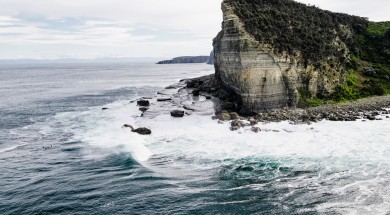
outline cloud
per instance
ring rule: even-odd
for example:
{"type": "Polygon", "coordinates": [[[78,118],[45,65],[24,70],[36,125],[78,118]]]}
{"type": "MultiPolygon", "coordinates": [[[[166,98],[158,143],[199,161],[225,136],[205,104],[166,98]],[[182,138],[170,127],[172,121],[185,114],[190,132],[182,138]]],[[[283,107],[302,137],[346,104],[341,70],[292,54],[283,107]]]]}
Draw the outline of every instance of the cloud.
{"type": "MultiPolygon", "coordinates": [[[[194,55],[207,54],[211,49],[212,40],[221,28],[222,15],[220,7],[221,0],[143,0],[65,0],[1,0],[0,15],[0,58],[60,58],[66,56],[75,56],[82,58],[124,56],[131,56],[172,57],[182,55],[194,55]]],[[[368,17],[372,20],[390,20],[390,2],[375,0],[369,2],[361,0],[347,0],[343,1],[335,0],[298,0],[301,2],[318,6],[325,9],[368,17]]]]}

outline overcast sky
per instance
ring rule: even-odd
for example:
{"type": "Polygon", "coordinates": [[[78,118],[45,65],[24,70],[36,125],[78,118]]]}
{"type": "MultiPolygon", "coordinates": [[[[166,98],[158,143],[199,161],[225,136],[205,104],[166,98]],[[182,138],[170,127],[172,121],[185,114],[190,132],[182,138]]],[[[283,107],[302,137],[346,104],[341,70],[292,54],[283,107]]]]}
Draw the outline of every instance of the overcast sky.
{"type": "MultiPolygon", "coordinates": [[[[0,59],[19,59],[23,58],[44,59],[75,58],[128,57],[171,57],[185,55],[201,55],[208,54],[212,49],[212,39],[220,29],[222,18],[220,7],[221,0],[86,0],[0,0],[0,59]]],[[[318,6],[324,9],[367,17],[374,21],[390,20],[390,1],[380,0],[298,0],[305,3],[318,6]]]]}

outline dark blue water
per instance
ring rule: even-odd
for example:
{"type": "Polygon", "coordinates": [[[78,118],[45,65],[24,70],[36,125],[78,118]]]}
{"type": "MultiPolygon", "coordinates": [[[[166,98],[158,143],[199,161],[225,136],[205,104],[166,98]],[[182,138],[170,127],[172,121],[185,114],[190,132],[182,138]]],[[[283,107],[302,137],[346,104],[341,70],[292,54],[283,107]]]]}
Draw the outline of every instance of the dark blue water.
{"type": "MultiPolygon", "coordinates": [[[[376,160],[359,152],[368,151],[340,142],[339,152],[346,148],[355,148],[357,152],[331,153],[322,145],[295,151],[296,147],[290,146],[286,149],[277,149],[278,139],[289,134],[268,134],[261,138],[269,139],[267,147],[250,144],[260,138],[250,134],[246,137],[238,134],[223,134],[209,118],[191,117],[176,129],[167,117],[148,122],[156,128],[156,135],[148,139],[141,139],[153,155],[147,160],[135,160],[135,153],[143,154],[142,150],[131,148],[133,143],[116,143],[128,136],[109,124],[130,120],[135,113],[128,102],[141,96],[153,96],[159,90],[183,78],[212,73],[213,67],[206,65],[155,65],[151,63],[137,64],[85,64],[0,66],[0,215],[27,214],[348,214],[387,214],[389,207],[389,162],[385,160],[376,160]],[[317,156],[321,147],[328,155],[317,156]],[[106,106],[111,108],[106,112],[100,109],[106,106]],[[259,147],[263,153],[255,152],[259,147]]],[[[388,148],[382,146],[387,138],[386,134],[378,133],[378,146],[372,147],[388,153],[388,148]]],[[[297,138],[312,140],[297,129],[297,138]]],[[[374,124],[382,127],[389,124],[374,124]]],[[[331,126],[323,125],[324,129],[331,126]]]]}

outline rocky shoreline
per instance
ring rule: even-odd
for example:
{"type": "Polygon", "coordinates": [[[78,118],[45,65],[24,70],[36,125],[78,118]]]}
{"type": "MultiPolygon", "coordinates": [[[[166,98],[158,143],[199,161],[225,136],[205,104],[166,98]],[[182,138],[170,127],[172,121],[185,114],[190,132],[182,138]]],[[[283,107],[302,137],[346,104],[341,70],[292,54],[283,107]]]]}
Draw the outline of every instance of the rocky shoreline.
{"type": "MultiPolygon", "coordinates": [[[[235,131],[247,127],[255,133],[262,131],[258,124],[263,123],[289,121],[291,125],[304,124],[311,124],[322,120],[337,121],[354,121],[381,120],[384,118],[390,118],[390,96],[372,97],[350,102],[339,104],[331,104],[303,109],[299,108],[292,109],[287,107],[282,109],[265,111],[248,115],[239,115],[240,101],[235,95],[224,90],[215,79],[213,74],[193,79],[182,80],[178,83],[167,87],[163,90],[157,93],[154,97],[142,98],[132,101],[132,103],[136,103],[141,113],[140,117],[154,118],[160,115],[169,115],[174,118],[181,118],[192,114],[203,115],[212,115],[212,119],[221,124],[230,123],[230,130],[235,131]]],[[[147,135],[152,131],[142,132],[147,129],[141,128],[138,130],[144,129],[138,134],[147,135]]],[[[137,129],[131,128],[133,132],[137,132],[137,129]]]]}
{"type": "MultiPolygon", "coordinates": [[[[390,96],[378,96],[376,97],[371,97],[339,104],[329,104],[316,107],[304,108],[298,108],[292,109],[287,107],[276,110],[272,110],[240,116],[240,119],[245,119],[249,121],[254,119],[260,122],[274,122],[289,121],[293,124],[311,123],[320,121],[324,119],[332,121],[355,121],[359,119],[366,120],[382,120],[377,116],[390,114],[390,96]]],[[[228,117],[228,115],[238,115],[240,104],[238,97],[224,90],[212,74],[211,76],[203,77],[192,79],[186,81],[187,85],[186,87],[198,92],[198,91],[208,93],[219,98],[221,102],[220,109],[215,111],[219,120],[236,120],[238,117],[228,117]]]]}

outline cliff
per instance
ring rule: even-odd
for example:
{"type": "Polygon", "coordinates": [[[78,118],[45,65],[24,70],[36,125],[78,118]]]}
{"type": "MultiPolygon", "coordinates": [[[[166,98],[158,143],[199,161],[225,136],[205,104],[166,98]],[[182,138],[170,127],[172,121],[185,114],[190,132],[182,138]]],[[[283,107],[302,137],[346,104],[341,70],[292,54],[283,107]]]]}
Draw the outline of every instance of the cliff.
{"type": "Polygon", "coordinates": [[[179,64],[196,63],[208,63],[210,57],[208,56],[184,56],[182,57],[178,57],[174,58],[171,60],[166,60],[158,62],[157,64],[179,64]]]}
{"type": "Polygon", "coordinates": [[[289,0],[224,0],[222,4],[223,16],[222,30],[213,41],[215,59],[216,79],[224,89],[237,97],[240,111],[244,113],[260,112],[265,110],[317,104],[325,100],[333,100],[340,101],[375,95],[382,95],[390,92],[390,57],[389,22],[373,23],[364,18],[326,11],[289,0]]]}

